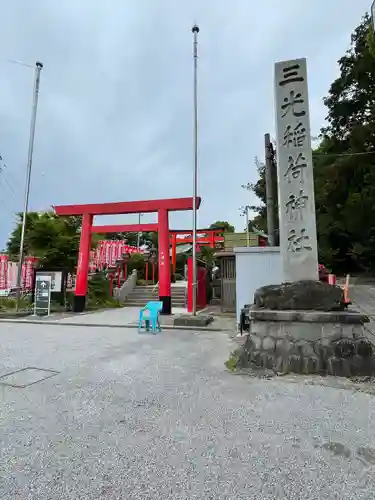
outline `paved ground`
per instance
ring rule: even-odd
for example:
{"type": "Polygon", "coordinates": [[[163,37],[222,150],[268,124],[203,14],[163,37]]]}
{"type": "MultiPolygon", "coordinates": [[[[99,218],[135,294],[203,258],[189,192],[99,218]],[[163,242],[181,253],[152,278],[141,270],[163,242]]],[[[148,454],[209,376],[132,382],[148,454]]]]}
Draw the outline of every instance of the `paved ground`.
{"type": "Polygon", "coordinates": [[[363,284],[359,285],[354,285],[350,286],[349,291],[349,297],[353,303],[352,308],[359,310],[369,316],[370,323],[366,324],[365,326],[368,332],[368,338],[375,344],[375,284],[363,284]]]}
{"type": "MultiPolygon", "coordinates": [[[[0,328],[0,375],[29,366],[57,370],[57,375],[25,388],[16,388],[0,385],[0,499],[5,500],[155,499],[316,500],[366,500],[375,498],[375,405],[373,396],[351,390],[306,384],[301,378],[262,380],[228,374],[222,364],[233,346],[226,334],[218,332],[166,331],[159,335],[140,335],[133,329],[123,329],[70,326],[1,323],[0,328]]],[[[22,374],[17,383],[35,380],[35,371],[22,374]]]]}
{"type": "MultiPolygon", "coordinates": [[[[137,327],[139,319],[139,307],[125,307],[116,309],[109,309],[101,311],[91,312],[86,312],[81,314],[65,313],[56,313],[47,317],[31,316],[20,318],[0,319],[0,323],[9,321],[21,323],[40,323],[49,324],[68,325],[108,327],[118,327],[122,328],[128,326],[137,327]]],[[[227,317],[215,316],[213,322],[206,328],[214,330],[231,330],[234,336],[236,333],[236,324],[235,317],[227,317]]],[[[162,327],[173,327],[173,322],[175,317],[186,313],[186,309],[175,307],[172,315],[160,315],[160,322],[162,327]]]]}

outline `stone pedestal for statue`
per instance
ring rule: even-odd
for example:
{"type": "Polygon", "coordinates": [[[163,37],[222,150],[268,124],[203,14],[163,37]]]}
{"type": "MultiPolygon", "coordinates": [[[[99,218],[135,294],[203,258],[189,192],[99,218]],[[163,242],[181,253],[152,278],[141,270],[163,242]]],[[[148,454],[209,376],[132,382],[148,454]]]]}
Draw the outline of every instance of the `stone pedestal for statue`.
{"type": "Polygon", "coordinates": [[[362,314],[345,310],[343,291],[338,287],[318,282],[301,281],[300,282],[262,287],[255,293],[254,304],[249,310],[250,332],[244,345],[236,353],[237,360],[236,368],[257,368],[270,369],[280,373],[321,374],[349,377],[354,376],[375,376],[375,359],[373,355],[373,346],[366,337],[364,324],[369,321],[368,317],[362,314]]]}

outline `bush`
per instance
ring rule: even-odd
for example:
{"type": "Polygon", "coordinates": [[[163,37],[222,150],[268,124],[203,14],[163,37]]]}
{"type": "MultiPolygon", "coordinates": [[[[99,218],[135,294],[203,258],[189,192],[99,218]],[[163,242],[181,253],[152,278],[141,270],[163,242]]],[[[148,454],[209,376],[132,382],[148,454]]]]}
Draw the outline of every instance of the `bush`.
{"type": "MultiPolygon", "coordinates": [[[[103,274],[99,273],[90,279],[88,286],[87,305],[86,310],[92,310],[108,308],[116,308],[121,307],[120,303],[110,295],[110,288],[109,281],[103,274]]],[[[68,292],[66,295],[66,310],[72,310],[74,297],[74,292],[68,292]]]]}
{"type": "Polygon", "coordinates": [[[136,284],[139,286],[151,285],[152,283],[149,281],[148,283],[146,280],[142,279],[138,279],[136,284]]]}
{"type": "Polygon", "coordinates": [[[180,281],[184,280],[184,276],[181,274],[177,272],[174,275],[176,281],[180,281]]]}
{"type": "Polygon", "coordinates": [[[109,280],[102,274],[98,274],[93,276],[88,285],[88,299],[87,303],[88,309],[109,308],[114,308],[120,306],[117,300],[112,297],[110,293],[110,284],[109,280]]]}
{"type": "Polygon", "coordinates": [[[240,349],[237,349],[231,353],[230,357],[225,363],[226,368],[231,371],[236,371],[239,366],[240,362],[240,349]]]}
{"type": "MultiPolygon", "coordinates": [[[[16,298],[12,297],[0,297],[0,310],[4,311],[15,310],[16,308],[16,298]]],[[[21,297],[19,305],[19,309],[21,310],[25,310],[30,309],[31,305],[29,300],[26,298],[21,297]]]]}

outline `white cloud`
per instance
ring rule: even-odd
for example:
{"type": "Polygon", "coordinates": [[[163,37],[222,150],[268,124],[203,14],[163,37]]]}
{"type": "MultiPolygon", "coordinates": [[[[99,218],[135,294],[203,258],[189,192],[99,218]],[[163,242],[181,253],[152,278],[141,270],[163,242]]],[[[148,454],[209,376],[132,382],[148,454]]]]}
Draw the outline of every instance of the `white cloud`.
{"type": "MultiPolygon", "coordinates": [[[[337,72],[336,62],[349,45],[350,35],[369,5],[368,0],[342,0],[338,14],[337,2],[299,2],[295,0],[272,0],[266,3],[215,0],[180,2],[169,0],[113,0],[109,3],[87,0],[52,3],[48,0],[28,3],[9,2],[2,10],[2,33],[4,42],[0,47],[0,153],[6,162],[15,195],[0,178],[0,243],[5,241],[14,221],[8,214],[22,209],[24,169],[26,162],[32,91],[32,70],[8,63],[11,58],[34,64],[37,59],[43,62],[32,180],[31,209],[41,209],[53,204],[189,196],[192,191],[192,23],[199,23],[199,186],[203,201],[199,216],[200,225],[205,226],[216,220],[228,220],[242,229],[244,224],[237,210],[240,205],[256,202],[240,185],[258,179],[253,156],[263,157],[263,134],[274,130],[273,103],[273,63],[278,60],[304,56],[308,58],[312,129],[317,134],[326,114],[321,100],[337,72]]],[[[171,225],[182,227],[191,225],[191,214],[171,214],[171,225]]]]}

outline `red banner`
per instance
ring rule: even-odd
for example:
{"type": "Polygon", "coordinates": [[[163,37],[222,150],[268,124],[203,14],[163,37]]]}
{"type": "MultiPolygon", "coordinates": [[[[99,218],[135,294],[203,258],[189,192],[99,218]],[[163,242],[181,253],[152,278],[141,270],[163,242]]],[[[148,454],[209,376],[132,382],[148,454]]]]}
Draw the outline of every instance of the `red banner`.
{"type": "Polygon", "coordinates": [[[0,290],[4,290],[7,289],[8,279],[7,273],[8,265],[8,256],[3,254],[4,255],[0,255],[0,290]]]}
{"type": "MultiPolygon", "coordinates": [[[[124,253],[128,253],[131,255],[137,253],[143,254],[144,250],[138,250],[137,247],[125,244],[123,240],[101,240],[98,246],[90,255],[90,271],[92,272],[97,269],[101,270],[105,266],[116,266],[116,260],[121,260],[124,253]]],[[[23,264],[21,276],[21,286],[24,291],[28,291],[31,290],[33,283],[33,273],[37,260],[35,257],[27,256],[23,264]]],[[[8,268],[9,261],[7,255],[1,254],[0,257],[0,290],[5,290],[16,286],[16,283],[11,283],[11,279],[9,275],[8,268]]]]}
{"type": "Polygon", "coordinates": [[[98,245],[91,258],[90,268],[95,269],[101,269],[105,266],[115,266],[117,260],[121,260],[124,253],[134,254],[137,253],[144,253],[144,250],[138,250],[137,247],[128,245],[121,240],[101,240],[98,245]]]}

